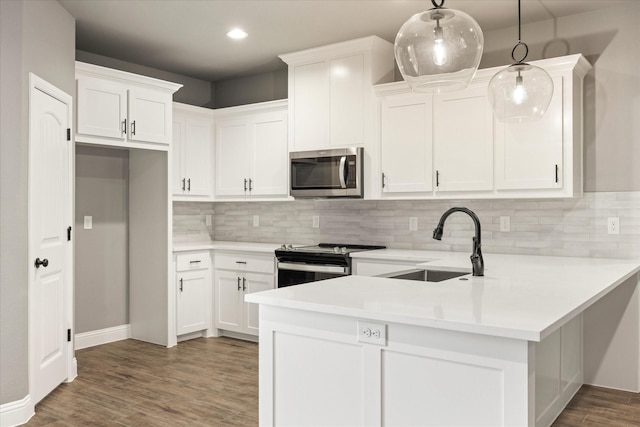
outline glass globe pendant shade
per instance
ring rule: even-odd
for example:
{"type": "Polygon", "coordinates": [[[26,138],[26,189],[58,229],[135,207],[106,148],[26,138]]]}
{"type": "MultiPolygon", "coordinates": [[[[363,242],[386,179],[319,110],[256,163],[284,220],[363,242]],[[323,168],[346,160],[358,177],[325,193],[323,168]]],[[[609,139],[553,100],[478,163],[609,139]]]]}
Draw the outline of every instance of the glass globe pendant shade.
{"type": "Polygon", "coordinates": [[[395,58],[402,76],[415,91],[437,93],[463,89],[468,85],[477,70],[483,52],[483,33],[476,21],[464,12],[437,7],[413,16],[403,24],[396,36],[394,47],[395,58]]]}
{"type": "Polygon", "coordinates": [[[545,113],[550,103],[553,92],[553,81],[547,72],[542,68],[525,63],[516,63],[502,70],[493,76],[489,84],[488,99],[496,118],[503,122],[523,122],[539,120],[545,113]]]}

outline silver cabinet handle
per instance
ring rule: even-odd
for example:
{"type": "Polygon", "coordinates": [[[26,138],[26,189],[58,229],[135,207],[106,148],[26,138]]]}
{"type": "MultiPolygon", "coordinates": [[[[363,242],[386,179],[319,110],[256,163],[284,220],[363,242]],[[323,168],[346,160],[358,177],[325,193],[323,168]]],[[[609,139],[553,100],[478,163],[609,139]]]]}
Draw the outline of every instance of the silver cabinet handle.
{"type": "Polygon", "coordinates": [[[122,126],[121,131],[122,135],[126,135],[127,131],[127,119],[125,118],[122,122],[122,126]]]}
{"type": "Polygon", "coordinates": [[[191,179],[187,179],[187,191],[189,191],[190,193],[191,188],[190,181],[191,183],[191,179]]]}
{"type": "Polygon", "coordinates": [[[135,120],[131,122],[131,135],[135,135],[135,124],[136,124],[135,120]]]}
{"type": "Polygon", "coordinates": [[[384,190],[385,186],[385,177],[386,179],[385,173],[382,173],[382,187],[384,190]]]}
{"type": "Polygon", "coordinates": [[[237,277],[237,290],[239,291],[241,288],[240,281],[241,281],[240,277],[237,277]]]}
{"type": "Polygon", "coordinates": [[[439,187],[439,174],[440,174],[438,170],[436,172],[436,187],[439,187]]]}
{"type": "Polygon", "coordinates": [[[183,292],[183,278],[180,278],[180,286],[179,288],[180,292],[183,292]]]}
{"type": "Polygon", "coordinates": [[[247,262],[245,261],[235,261],[236,264],[247,264],[247,262]]]}
{"type": "Polygon", "coordinates": [[[246,278],[243,277],[242,280],[242,290],[245,291],[246,291],[246,278]]]}
{"type": "Polygon", "coordinates": [[[347,188],[346,184],[345,175],[345,167],[347,158],[346,156],[342,156],[340,160],[339,169],[339,177],[341,188],[345,189],[347,188]]]}
{"type": "Polygon", "coordinates": [[[247,180],[245,177],[244,182],[244,190],[246,193],[247,189],[247,180]]]}
{"type": "Polygon", "coordinates": [[[186,189],[186,180],[184,177],[182,180],[182,190],[185,191],[186,189]]]}
{"type": "Polygon", "coordinates": [[[249,191],[251,192],[253,187],[252,186],[252,179],[249,179],[249,191]]]}
{"type": "Polygon", "coordinates": [[[196,264],[201,262],[201,260],[193,260],[188,262],[191,264],[196,264]]]}

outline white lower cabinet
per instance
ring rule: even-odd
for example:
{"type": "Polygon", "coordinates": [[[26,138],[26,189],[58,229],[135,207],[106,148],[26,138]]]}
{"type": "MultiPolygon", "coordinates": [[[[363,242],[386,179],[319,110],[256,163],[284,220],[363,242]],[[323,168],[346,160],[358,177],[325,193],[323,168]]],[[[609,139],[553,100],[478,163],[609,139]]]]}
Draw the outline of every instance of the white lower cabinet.
{"type": "Polygon", "coordinates": [[[274,273],[275,269],[275,258],[271,255],[236,253],[216,253],[214,258],[215,268],[215,322],[215,328],[222,330],[257,336],[259,328],[258,315],[258,305],[244,302],[245,294],[273,289],[275,285],[274,273]]]}
{"type": "Polygon", "coordinates": [[[582,384],[582,316],[578,316],[539,342],[449,330],[417,325],[369,320],[360,313],[356,318],[344,313],[332,314],[263,304],[260,311],[262,324],[260,348],[260,426],[303,425],[311,419],[316,426],[518,426],[545,427],[552,423],[582,384]],[[382,338],[373,338],[371,332],[378,333],[382,338]]]}
{"type": "Polygon", "coordinates": [[[211,328],[211,305],[212,296],[211,287],[212,283],[211,276],[211,259],[209,251],[176,254],[176,335],[179,336],[199,331],[205,331],[211,328]]]}

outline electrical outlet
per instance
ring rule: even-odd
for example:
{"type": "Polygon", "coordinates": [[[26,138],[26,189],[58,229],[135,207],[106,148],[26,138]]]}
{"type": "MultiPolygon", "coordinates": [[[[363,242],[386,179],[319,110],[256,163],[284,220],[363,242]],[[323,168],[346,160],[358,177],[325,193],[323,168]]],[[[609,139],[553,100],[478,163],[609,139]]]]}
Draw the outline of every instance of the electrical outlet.
{"type": "Polygon", "coordinates": [[[254,227],[258,227],[259,225],[259,215],[253,215],[253,225],[254,227]]]}
{"type": "Polygon", "coordinates": [[[312,217],[312,227],[315,228],[319,228],[319,216],[315,215],[313,216],[312,217]]]}
{"type": "Polygon", "coordinates": [[[409,230],[412,231],[417,231],[418,229],[418,218],[416,217],[410,217],[409,220],[409,230]]]}
{"type": "Polygon", "coordinates": [[[607,222],[607,233],[610,234],[620,234],[620,226],[619,217],[608,217],[607,222]]]}
{"type": "Polygon", "coordinates": [[[373,344],[384,346],[386,346],[386,324],[383,324],[371,322],[358,321],[357,326],[358,333],[357,338],[358,342],[373,344]]]}
{"type": "Polygon", "coordinates": [[[205,218],[205,225],[209,227],[212,225],[212,216],[210,215],[206,215],[205,218]]]}
{"type": "Polygon", "coordinates": [[[510,232],[510,216],[501,216],[500,219],[500,231],[503,232],[510,232]]]}
{"type": "Polygon", "coordinates": [[[92,216],[84,216],[84,229],[88,229],[86,230],[92,229],[92,216]]]}

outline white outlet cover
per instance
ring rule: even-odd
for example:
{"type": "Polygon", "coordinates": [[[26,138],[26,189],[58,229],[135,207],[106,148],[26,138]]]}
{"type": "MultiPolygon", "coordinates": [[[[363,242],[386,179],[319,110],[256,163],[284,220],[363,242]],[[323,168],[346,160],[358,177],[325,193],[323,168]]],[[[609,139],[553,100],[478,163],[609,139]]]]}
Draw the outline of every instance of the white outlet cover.
{"type": "Polygon", "coordinates": [[[259,215],[253,215],[253,225],[254,227],[258,227],[259,225],[259,215]]]}
{"type": "Polygon", "coordinates": [[[313,216],[312,217],[312,227],[315,228],[319,228],[319,216],[315,215],[313,216]]]}
{"type": "Polygon", "coordinates": [[[510,216],[501,216],[500,219],[500,231],[503,232],[510,232],[510,216]]]}
{"type": "Polygon", "coordinates": [[[382,346],[386,346],[386,324],[372,322],[358,321],[357,324],[357,341],[359,342],[373,344],[382,346]]]}
{"type": "Polygon", "coordinates": [[[92,216],[84,216],[84,229],[92,229],[92,216]]]}
{"type": "Polygon", "coordinates": [[[608,217],[607,220],[607,233],[610,234],[620,234],[620,222],[619,217],[608,217]]]}
{"type": "Polygon", "coordinates": [[[417,231],[418,229],[418,218],[416,217],[410,217],[409,220],[409,230],[412,231],[417,231]]]}

